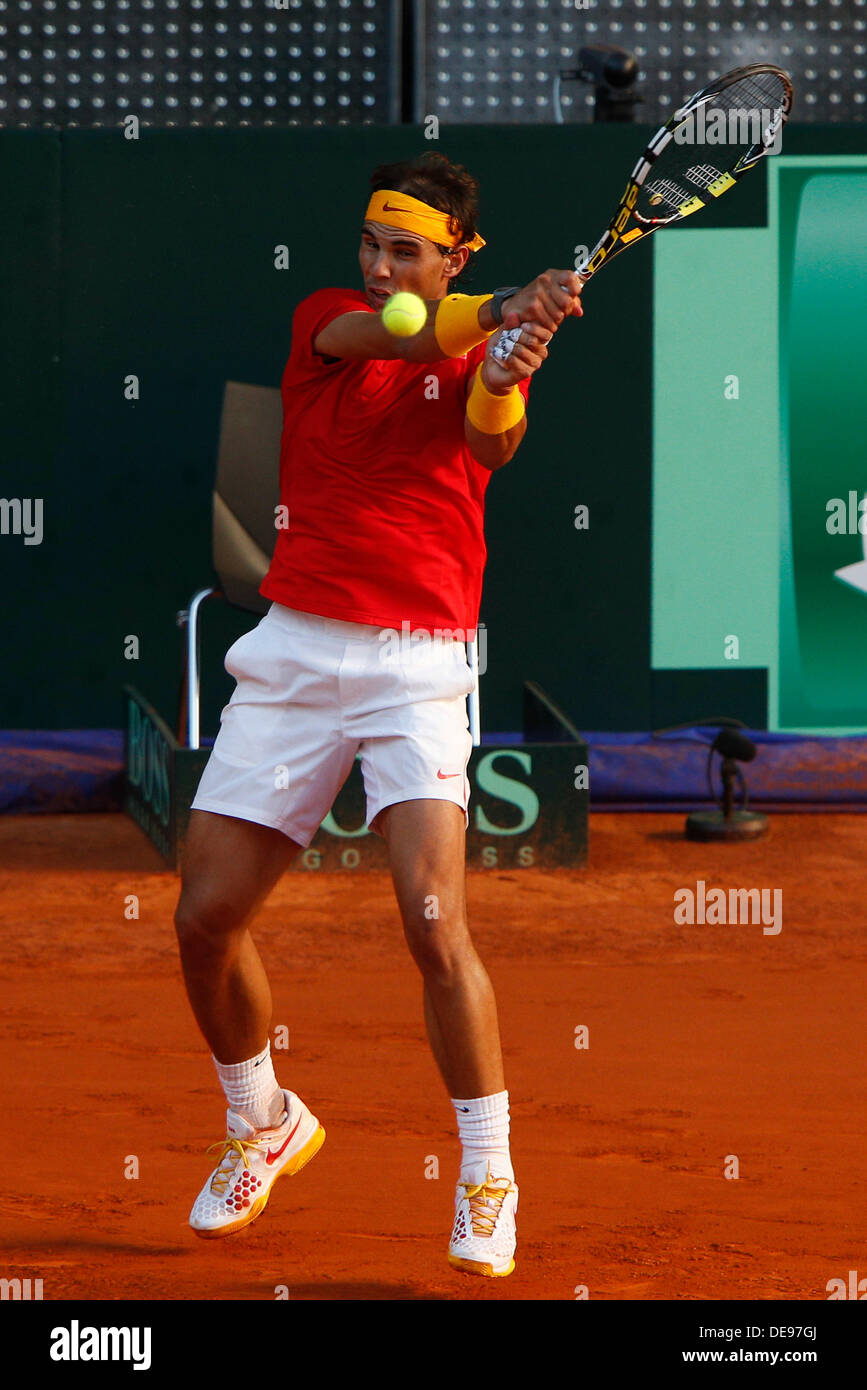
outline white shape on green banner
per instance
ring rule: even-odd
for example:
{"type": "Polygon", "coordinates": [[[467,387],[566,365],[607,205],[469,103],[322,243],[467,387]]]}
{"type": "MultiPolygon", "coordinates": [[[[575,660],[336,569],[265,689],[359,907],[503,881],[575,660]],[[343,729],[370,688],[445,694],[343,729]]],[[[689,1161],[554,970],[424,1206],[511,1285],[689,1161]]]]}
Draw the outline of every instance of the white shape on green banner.
{"type": "MultiPolygon", "coordinates": [[[[862,534],[862,548],[863,556],[861,560],[843,567],[834,571],[834,576],[857,590],[867,593],[867,536],[862,534]]],[[[867,504],[867,493],[864,500],[867,504]]]]}

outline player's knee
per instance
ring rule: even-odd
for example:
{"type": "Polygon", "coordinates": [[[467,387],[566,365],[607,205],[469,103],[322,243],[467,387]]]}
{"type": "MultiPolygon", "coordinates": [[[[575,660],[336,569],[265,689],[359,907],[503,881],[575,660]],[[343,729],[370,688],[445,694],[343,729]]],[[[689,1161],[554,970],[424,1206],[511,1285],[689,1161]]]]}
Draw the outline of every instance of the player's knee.
{"type": "Polygon", "coordinates": [[[232,913],[225,904],[215,900],[182,893],[174,918],[176,934],[182,947],[202,950],[221,949],[234,931],[239,930],[243,924],[232,913]]]}
{"type": "Polygon", "coordinates": [[[472,950],[465,923],[461,921],[432,920],[421,916],[404,922],[407,939],[413,956],[424,977],[442,985],[449,985],[458,978],[469,954],[472,950]]]}

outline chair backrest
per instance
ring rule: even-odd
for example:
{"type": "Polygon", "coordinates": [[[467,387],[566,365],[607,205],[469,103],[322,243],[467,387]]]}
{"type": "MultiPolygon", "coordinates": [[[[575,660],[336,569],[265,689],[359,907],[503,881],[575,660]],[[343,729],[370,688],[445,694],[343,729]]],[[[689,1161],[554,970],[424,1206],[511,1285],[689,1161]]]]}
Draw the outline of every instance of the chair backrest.
{"type": "Polygon", "coordinates": [[[212,560],[227,601],[251,612],[264,613],[271,603],[257,592],[269,565],[276,539],[275,509],[279,502],[279,454],[282,425],[282,402],[279,388],[226,381],[223,400],[216,479],[213,497],[212,560]]]}

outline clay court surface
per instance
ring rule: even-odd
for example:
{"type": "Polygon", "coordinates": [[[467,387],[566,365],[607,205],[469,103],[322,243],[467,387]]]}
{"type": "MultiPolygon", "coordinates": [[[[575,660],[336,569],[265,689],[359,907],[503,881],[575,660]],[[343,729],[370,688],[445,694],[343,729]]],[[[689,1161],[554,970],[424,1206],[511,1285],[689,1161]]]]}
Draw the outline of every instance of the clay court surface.
{"type": "Polygon", "coordinates": [[[589,868],[579,871],[475,871],[467,884],[474,937],[497,988],[513,1117],[513,1152],[520,1189],[518,1268],[505,1280],[474,1279],[452,1271],[445,1261],[459,1153],[451,1109],[423,1037],[420,979],[404,945],[388,875],[288,873],[253,927],[274,989],[275,1023],[289,1026],[290,1050],[275,1053],[279,1080],[305,1097],[328,1131],[324,1150],[299,1176],[276,1183],[267,1211],[247,1231],[219,1242],[200,1242],[186,1226],[190,1206],[212,1163],[203,1149],[223,1136],[224,1102],[183,993],[171,921],[179,884],[138,828],[122,815],[0,818],[3,935],[2,1072],[7,1126],[0,1275],[44,1279],[44,1299],[263,1300],[285,1285],[292,1299],[573,1299],[578,1284],[599,1300],[827,1299],[827,1280],[867,1270],[864,1212],[864,870],[867,816],[777,814],[763,843],[715,848],[683,842],[681,814],[591,815],[589,868]],[[761,925],[674,925],[674,892],[702,879],[710,886],[783,889],[780,935],[764,935],[761,925]],[[723,1177],[726,1155],[738,1155],[740,1179],[723,1177]],[[123,916],[129,894],[140,898],[140,920],[123,916]],[[589,1026],[589,1050],[573,1046],[577,1025],[589,1026]],[[139,1179],[123,1177],[129,1155],[139,1159],[139,1179]],[[439,1157],[439,1180],[424,1177],[430,1155],[439,1157]]]}

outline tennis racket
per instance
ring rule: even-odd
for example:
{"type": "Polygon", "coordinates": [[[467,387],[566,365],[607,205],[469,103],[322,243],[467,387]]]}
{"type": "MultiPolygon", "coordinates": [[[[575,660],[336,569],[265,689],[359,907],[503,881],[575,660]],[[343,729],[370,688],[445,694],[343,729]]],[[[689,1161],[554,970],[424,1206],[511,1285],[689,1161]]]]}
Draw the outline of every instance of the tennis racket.
{"type": "Polygon", "coordinates": [[[755,64],[732,70],[700,90],[656,132],[635,167],[610,224],[584,262],[576,262],[576,271],[585,283],[616,255],[662,228],[683,221],[727,192],[768,153],[779,151],[783,127],[792,107],[793,89],[788,74],[773,65],[755,64]]]}
{"type": "MultiPolygon", "coordinates": [[[[576,271],[584,283],[624,250],[645,239],[659,229],[683,221],[727,192],[768,153],[779,151],[782,131],[792,106],[793,90],[789,75],[774,65],[755,64],[732,70],[699,91],[656,132],[635,167],[608,227],[587,257],[576,262],[576,271]]],[[[522,326],[504,331],[490,352],[497,361],[505,363],[521,335],[522,326]]]]}

